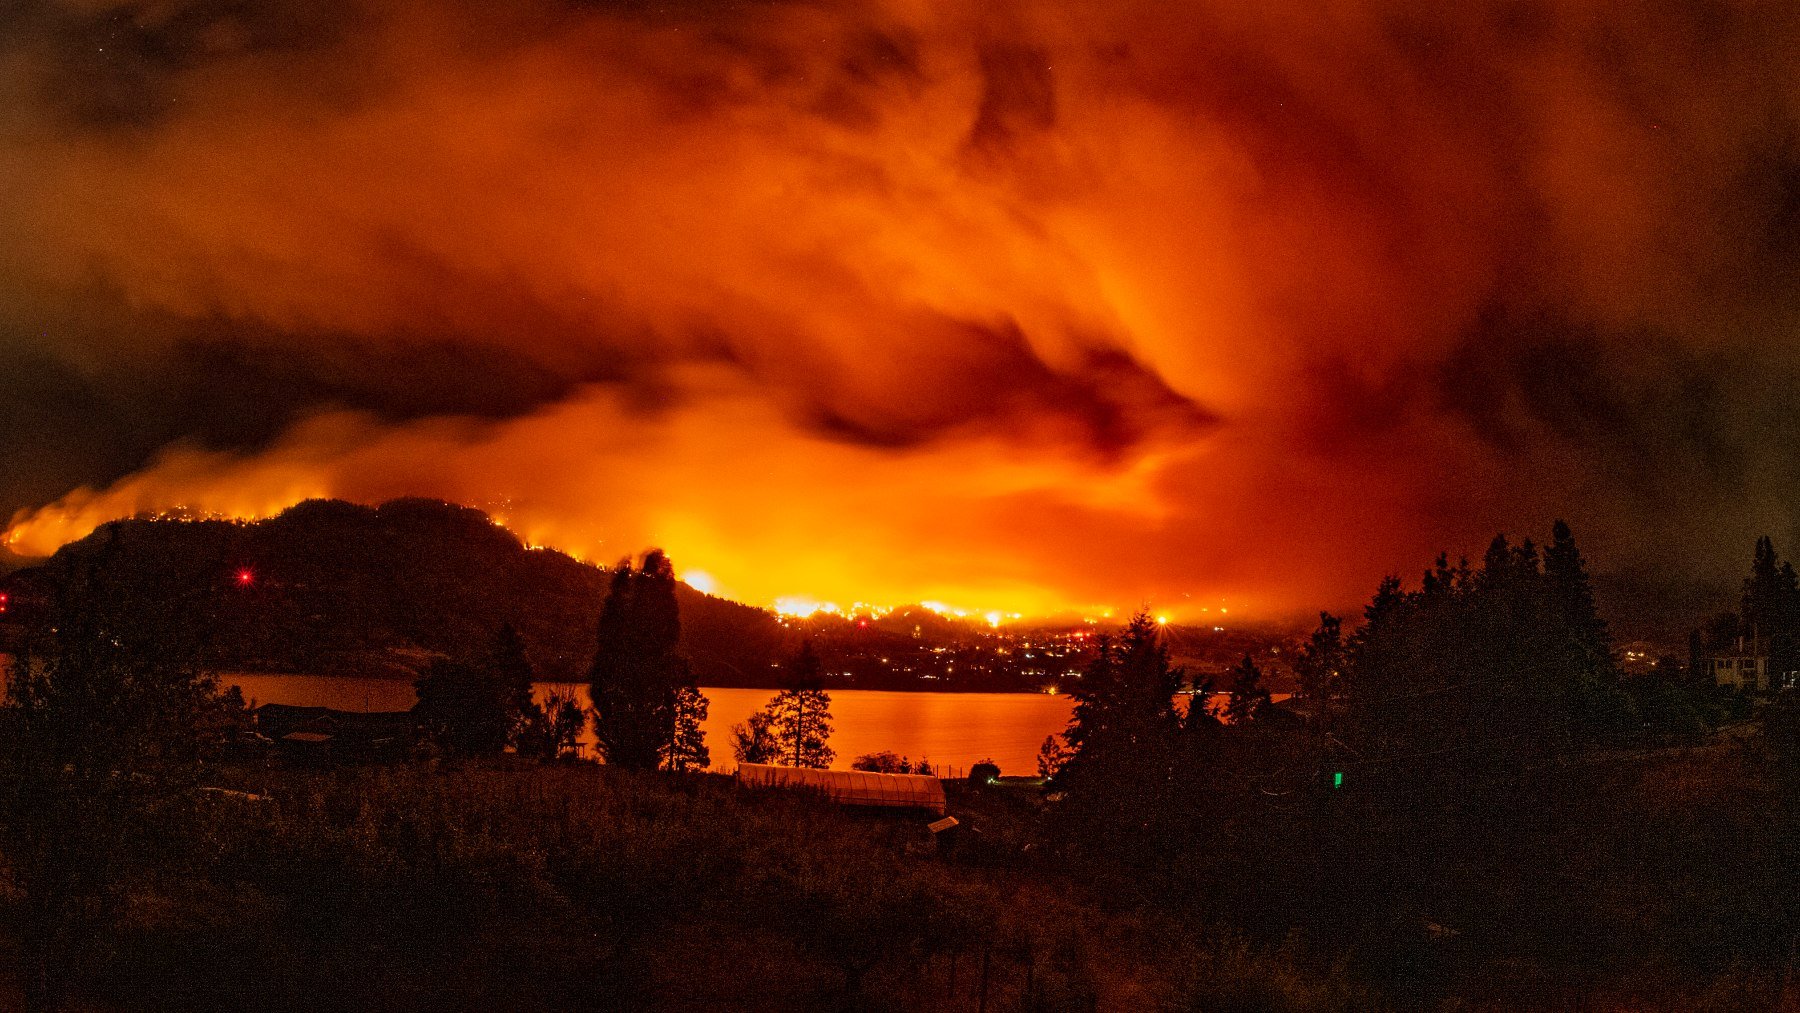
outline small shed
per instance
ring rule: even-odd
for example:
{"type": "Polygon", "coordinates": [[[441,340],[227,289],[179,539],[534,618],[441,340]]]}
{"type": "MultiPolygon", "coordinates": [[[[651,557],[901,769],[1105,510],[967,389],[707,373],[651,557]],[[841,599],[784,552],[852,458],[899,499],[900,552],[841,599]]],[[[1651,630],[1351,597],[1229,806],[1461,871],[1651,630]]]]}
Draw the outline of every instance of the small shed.
{"type": "Polygon", "coordinates": [[[945,814],[946,796],[940,779],[932,775],[878,773],[852,770],[822,770],[773,765],[744,763],[738,766],[736,775],[739,785],[756,788],[773,787],[816,791],[836,803],[846,805],[926,809],[938,815],[945,814]]]}

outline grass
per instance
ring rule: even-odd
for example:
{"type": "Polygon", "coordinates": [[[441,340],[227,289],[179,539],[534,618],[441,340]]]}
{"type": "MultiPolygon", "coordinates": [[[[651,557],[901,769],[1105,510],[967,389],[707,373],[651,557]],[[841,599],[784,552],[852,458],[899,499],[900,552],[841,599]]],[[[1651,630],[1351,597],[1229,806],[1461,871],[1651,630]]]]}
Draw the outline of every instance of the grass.
{"type": "MultiPolygon", "coordinates": [[[[149,860],[120,915],[68,957],[80,968],[79,1007],[98,1010],[978,1009],[985,963],[989,1010],[1184,1010],[1316,1013],[1383,1008],[1341,940],[1242,936],[1212,927],[1247,912],[1178,910],[1146,903],[1152,888],[1123,883],[1118,872],[1074,867],[1046,832],[1046,803],[1028,786],[947,784],[960,840],[944,850],[925,828],[930,814],[844,810],[801,795],[741,791],[725,776],[633,774],[589,764],[542,766],[507,757],[489,761],[314,770],[242,766],[218,770],[212,784],[266,796],[266,802],[205,793],[164,838],[123,843],[149,860]]],[[[1448,989],[1424,996],[1389,983],[1385,996],[1405,1009],[1763,1009],[1782,1000],[1773,950],[1781,894],[1775,800],[1754,740],[1724,739],[1700,746],[1618,753],[1590,766],[1532,851],[1479,857],[1537,864],[1486,873],[1496,928],[1464,923],[1462,935],[1431,944],[1454,970],[1448,989]],[[1508,936],[1499,949],[1475,940],[1488,929],[1508,936]]],[[[0,1007],[11,1008],[17,987],[0,978],[0,1007]]]]}
{"type": "Polygon", "coordinates": [[[1147,912],[1100,904],[1034,858],[1032,798],[1018,791],[957,789],[953,809],[987,833],[953,856],[942,856],[923,825],[932,817],[845,811],[804,797],[739,791],[727,777],[639,775],[583,764],[544,767],[508,760],[316,771],[244,768],[220,772],[219,785],[267,795],[262,804],[215,794],[198,802],[186,833],[161,844],[168,873],[136,883],[126,914],[83,956],[82,1001],[97,1009],[427,1010],[552,1009],[977,1009],[985,963],[989,1010],[1199,1009],[1338,1010],[1369,1008],[1369,998],[1277,953],[1262,953],[1228,937],[1195,939],[1147,912]]]}

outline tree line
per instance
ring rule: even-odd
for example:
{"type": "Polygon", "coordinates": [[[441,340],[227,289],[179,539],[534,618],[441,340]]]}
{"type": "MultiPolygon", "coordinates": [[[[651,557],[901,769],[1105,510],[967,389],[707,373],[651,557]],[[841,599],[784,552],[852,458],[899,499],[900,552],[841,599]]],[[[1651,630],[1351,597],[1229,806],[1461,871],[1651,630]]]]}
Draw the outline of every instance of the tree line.
{"type": "MultiPolygon", "coordinates": [[[[622,560],[611,572],[609,591],[598,620],[597,646],[589,676],[590,712],[569,696],[554,694],[542,704],[533,699],[533,672],[521,640],[510,626],[502,626],[485,656],[473,659],[441,659],[414,684],[420,701],[414,711],[430,740],[452,755],[495,754],[510,746],[520,753],[552,761],[576,753],[581,731],[591,722],[599,756],[610,765],[636,770],[697,771],[712,764],[703,726],[710,708],[680,647],[680,617],[673,566],[665,553],[653,549],[637,562],[622,560]]],[[[830,696],[823,689],[822,665],[810,641],[786,664],[788,684],[763,709],[732,729],[732,751],[739,763],[769,763],[826,769],[832,762],[830,696]]]]}
{"type": "MultiPolygon", "coordinates": [[[[1226,911],[1251,932],[1337,940],[1383,977],[1427,989],[1439,940],[1465,936],[1496,947],[1571,946],[1580,933],[1527,902],[1577,862],[1561,845],[1594,809],[1600,759],[1621,749],[1698,740],[1706,721],[1724,719],[1715,688],[1671,672],[1622,680],[1581,552],[1567,524],[1557,521],[1547,544],[1496,536],[1478,565],[1441,556],[1412,589],[1393,576],[1381,581],[1355,629],[1326,613],[1294,662],[1299,691],[1289,704],[1272,706],[1253,659],[1246,657],[1227,675],[1225,704],[1209,708],[1210,680],[1201,679],[1185,708],[1177,695],[1189,677],[1172,664],[1158,624],[1140,612],[1116,638],[1103,638],[1071,693],[1077,701],[1067,730],[1045,742],[1040,756],[1057,848],[1078,865],[1111,871],[1120,890],[1156,898],[1181,911],[1226,911]]],[[[1752,583],[1745,600],[1761,602],[1761,583],[1752,583]]]]}

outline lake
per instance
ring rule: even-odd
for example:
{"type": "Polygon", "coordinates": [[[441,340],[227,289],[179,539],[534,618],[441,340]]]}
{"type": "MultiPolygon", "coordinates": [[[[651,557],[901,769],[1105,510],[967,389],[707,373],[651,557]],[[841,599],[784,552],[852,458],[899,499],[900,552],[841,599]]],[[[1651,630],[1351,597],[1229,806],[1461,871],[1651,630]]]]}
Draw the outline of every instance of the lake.
{"type": "MultiPolygon", "coordinates": [[[[834,730],[830,744],[837,754],[834,766],[845,770],[858,755],[885,750],[915,759],[927,756],[944,776],[965,771],[975,763],[991,757],[1008,775],[1036,775],[1036,755],[1045,737],[1065,729],[1074,703],[1068,696],[1012,693],[953,693],[834,690],[830,692],[834,730]]],[[[411,684],[404,681],[300,675],[229,674],[220,676],[221,685],[239,685],[248,701],[350,710],[395,711],[408,709],[417,701],[411,684]]],[[[711,705],[704,727],[715,770],[734,770],[729,729],[763,707],[774,694],[772,689],[702,688],[711,705]]],[[[540,701],[552,691],[576,694],[584,706],[588,701],[586,684],[540,683],[536,688],[540,701]]],[[[591,729],[584,733],[584,748],[592,747],[591,729]]]]}

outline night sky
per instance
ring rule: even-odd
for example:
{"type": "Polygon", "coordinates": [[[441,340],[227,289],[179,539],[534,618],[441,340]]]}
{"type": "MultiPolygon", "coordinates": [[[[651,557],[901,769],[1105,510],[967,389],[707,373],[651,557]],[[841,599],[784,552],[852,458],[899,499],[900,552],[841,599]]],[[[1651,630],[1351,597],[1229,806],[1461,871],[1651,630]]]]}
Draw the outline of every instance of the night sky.
{"type": "Polygon", "coordinates": [[[525,538],[605,561],[655,544],[735,598],[945,602],[977,610],[1136,605],[1271,614],[1354,603],[1387,571],[1413,573],[1441,548],[1477,556],[1495,531],[1542,536],[1563,515],[1600,568],[1680,581],[1736,575],[1765,531],[1786,551],[1800,538],[1800,7],[1781,2],[528,4],[352,2],[23,2],[0,6],[0,503],[16,552],[43,554],[111,518],[167,508],[262,516],[308,496],[447,498],[491,509],[525,538]]]}

